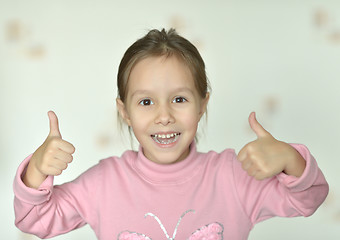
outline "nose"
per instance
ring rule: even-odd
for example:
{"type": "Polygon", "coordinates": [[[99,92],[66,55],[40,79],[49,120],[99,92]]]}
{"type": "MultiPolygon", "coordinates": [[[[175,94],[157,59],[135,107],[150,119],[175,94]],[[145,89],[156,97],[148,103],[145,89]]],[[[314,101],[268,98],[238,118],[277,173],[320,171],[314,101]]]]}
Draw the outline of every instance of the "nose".
{"type": "Polygon", "coordinates": [[[161,124],[165,126],[167,125],[175,122],[175,120],[172,109],[171,108],[168,104],[162,104],[164,105],[160,105],[157,110],[157,114],[155,119],[155,123],[157,124],[161,124]]]}

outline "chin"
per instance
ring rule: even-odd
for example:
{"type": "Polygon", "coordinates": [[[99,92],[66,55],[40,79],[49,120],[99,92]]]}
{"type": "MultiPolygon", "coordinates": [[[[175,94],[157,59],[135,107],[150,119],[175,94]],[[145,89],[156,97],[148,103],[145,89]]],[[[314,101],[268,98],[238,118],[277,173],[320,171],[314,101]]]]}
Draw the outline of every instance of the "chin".
{"type": "Polygon", "coordinates": [[[150,149],[149,150],[149,151],[144,152],[145,155],[149,160],[159,164],[165,164],[163,165],[171,164],[182,161],[183,160],[188,156],[190,152],[189,148],[190,144],[186,147],[187,141],[180,141],[184,139],[180,137],[176,142],[169,144],[164,145],[162,144],[156,143],[154,140],[150,145],[146,146],[145,146],[144,150],[150,149]]]}

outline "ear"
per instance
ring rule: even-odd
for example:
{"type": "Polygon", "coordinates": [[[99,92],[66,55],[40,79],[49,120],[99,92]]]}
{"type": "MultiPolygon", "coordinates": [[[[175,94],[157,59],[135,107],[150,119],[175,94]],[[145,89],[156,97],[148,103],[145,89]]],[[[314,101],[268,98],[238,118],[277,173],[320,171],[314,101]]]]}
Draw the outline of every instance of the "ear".
{"type": "Polygon", "coordinates": [[[207,91],[205,98],[203,100],[202,98],[200,109],[199,115],[201,119],[202,115],[203,116],[207,109],[208,102],[209,102],[210,95],[207,91]]]}
{"type": "Polygon", "coordinates": [[[128,125],[131,126],[131,123],[128,112],[127,111],[125,105],[121,99],[119,98],[117,98],[116,101],[117,108],[119,112],[119,114],[128,125]]]}

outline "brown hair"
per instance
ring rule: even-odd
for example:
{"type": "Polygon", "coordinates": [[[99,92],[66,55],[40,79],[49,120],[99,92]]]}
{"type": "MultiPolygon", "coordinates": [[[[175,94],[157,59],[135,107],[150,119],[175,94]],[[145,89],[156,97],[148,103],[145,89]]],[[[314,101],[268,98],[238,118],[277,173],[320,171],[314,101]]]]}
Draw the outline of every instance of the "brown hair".
{"type": "Polygon", "coordinates": [[[195,84],[196,89],[201,97],[205,98],[209,89],[209,85],[205,69],[205,64],[196,47],[186,39],[177,34],[174,28],[167,31],[165,29],[159,30],[154,29],[150,31],[143,37],[139,39],[128,48],[123,57],[120,63],[117,77],[118,97],[124,103],[127,95],[128,79],[133,68],[139,61],[148,57],[161,56],[169,57],[174,55],[178,57],[188,66],[192,74],[195,84]]]}

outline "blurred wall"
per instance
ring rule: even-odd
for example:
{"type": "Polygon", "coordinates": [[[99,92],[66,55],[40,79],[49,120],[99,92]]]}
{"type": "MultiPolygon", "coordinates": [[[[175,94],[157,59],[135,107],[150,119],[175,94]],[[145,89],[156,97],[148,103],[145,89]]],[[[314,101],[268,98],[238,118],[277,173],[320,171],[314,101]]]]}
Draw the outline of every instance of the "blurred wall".
{"type": "MultiPolygon", "coordinates": [[[[103,158],[112,155],[119,155],[130,146],[129,137],[123,136],[117,126],[115,102],[116,94],[115,80],[120,59],[129,45],[152,28],[173,27],[197,46],[205,60],[212,89],[208,120],[201,127],[204,131],[198,146],[201,151],[215,150],[220,151],[225,148],[235,148],[237,152],[244,145],[255,138],[247,123],[248,114],[255,109],[261,123],[277,138],[289,142],[305,143],[317,159],[331,187],[330,193],[324,205],[310,218],[283,219],[277,218],[258,224],[249,236],[251,240],[310,239],[340,239],[340,163],[337,152],[340,142],[339,114],[340,96],[340,1],[332,0],[261,0],[255,1],[237,0],[215,0],[211,1],[183,0],[164,1],[160,0],[128,1],[107,0],[89,1],[0,0],[0,157],[0,182],[2,186],[0,232],[5,239],[37,239],[16,229],[14,225],[12,182],[16,169],[22,160],[42,143],[48,134],[48,119],[46,114],[51,108],[58,114],[63,137],[74,144],[76,148],[75,159],[64,174],[55,180],[57,184],[71,180],[103,158]]],[[[55,239],[95,239],[93,232],[88,226],[55,239]]]]}

